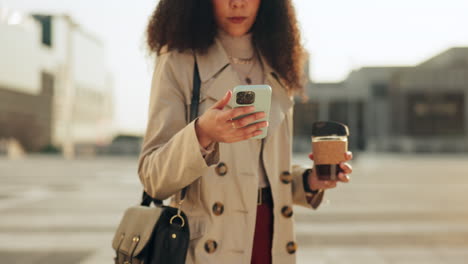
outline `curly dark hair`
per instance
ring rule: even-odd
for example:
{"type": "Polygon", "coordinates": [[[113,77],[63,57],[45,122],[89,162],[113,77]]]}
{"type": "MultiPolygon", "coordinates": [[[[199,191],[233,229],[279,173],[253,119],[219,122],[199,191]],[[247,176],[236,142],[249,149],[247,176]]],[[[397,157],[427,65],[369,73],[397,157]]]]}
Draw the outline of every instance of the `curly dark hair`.
{"type": "MultiPolygon", "coordinates": [[[[251,30],[254,44],[265,58],[270,66],[279,74],[282,81],[291,92],[302,92],[304,80],[303,76],[304,58],[304,50],[300,42],[301,39],[295,12],[291,0],[263,0],[260,5],[256,20],[251,30]]],[[[164,46],[169,50],[185,51],[191,49],[204,53],[214,43],[214,39],[217,33],[217,26],[215,21],[212,0],[161,0],[151,16],[147,29],[147,44],[150,51],[159,54],[164,46]]]]}

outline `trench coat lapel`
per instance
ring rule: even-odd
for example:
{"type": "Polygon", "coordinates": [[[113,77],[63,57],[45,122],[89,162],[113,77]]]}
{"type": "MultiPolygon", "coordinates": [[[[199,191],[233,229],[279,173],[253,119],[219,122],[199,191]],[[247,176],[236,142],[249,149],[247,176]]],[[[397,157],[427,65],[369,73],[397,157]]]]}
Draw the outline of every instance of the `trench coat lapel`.
{"type": "MultiPolygon", "coordinates": [[[[274,77],[276,73],[272,72],[267,72],[266,79],[266,83],[272,87],[272,102],[270,111],[269,126],[269,135],[273,134],[276,130],[281,124],[284,120],[288,112],[293,105],[293,101],[289,96],[285,88],[276,77],[274,77]]],[[[268,142],[270,137],[267,135],[266,142],[268,142]]]]}
{"type": "MultiPolygon", "coordinates": [[[[210,97],[216,101],[220,100],[224,97],[228,90],[232,90],[236,86],[240,84],[237,76],[231,66],[227,55],[219,40],[215,39],[214,45],[211,45],[209,49],[206,53],[196,53],[196,59],[199,67],[200,77],[203,85],[204,84],[211,82],[210,85],[201,91],[201,97],[202,101],[205,97],[210,97]]],[[[227,107],[232,108],[233,106],[230,101],[227,107]]]]}
{"type": "MultiPolygon", "coordinates": [[[[204,96],[212,98],[217,101],[221,100],[226,94],[228,90],[233,90],[234,87],[240,85],[239,80],[236,74],[229,64],[223,71],[219,73],[217,77],[212,80],[212,82],[206,91],[204,96]]],[[[233,108],[233,100],[230,100],[226,107],[233,108]]]]}

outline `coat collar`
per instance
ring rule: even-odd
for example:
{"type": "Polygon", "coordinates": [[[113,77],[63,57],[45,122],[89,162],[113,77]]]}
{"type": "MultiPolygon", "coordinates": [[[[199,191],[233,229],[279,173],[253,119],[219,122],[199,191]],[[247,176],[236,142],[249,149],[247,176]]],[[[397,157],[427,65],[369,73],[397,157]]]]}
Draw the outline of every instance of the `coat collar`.
{"type": "Polygon", "coordinates": [[[215,37],[215,43],[209,47],[206,53],[202,53],[196,52],[196,58],[199,68],[200,77],[202,82],[206,82],[215,77],[219,73],[226,67],[231,64],[228,57],[220,41],[215,37]]]}
{"type": "MultiPolygon", "coordinates": [[[[231,77],[229,81],[233,82],[237,85],[239,85],[239,81],[234,71],[230,66],[230,62],[227,54],[219,39],[215,37],[214,44],[209,47],[206,53],[202,53],[196,52],[195,54],[199,69],[201,81],[204,83],[216,78],[224,72],[230,72],[231,77]]],[[[264,67],[265,82],[278,86],[279,90],[286,95],[292,102],[292,97],[290,97],[286,88],[281,82],[279,75],[266,61],[263,56],[260,56],[261,62],[264,67]]],[[[221,99],[227,91],[228,89],[232,89],[234,86],[224,89],[221,97],[217,96],[216,99],[221,99]]]]}
{"type": "MultiPolygon", "coordinates": [[[[202,82],[206,82],[213,78],[214,78],[230,65],[230,62],[227,54],[219,39],[215,37],[214,44],[209,47],[206,53],[202,53],[196,52],[196,59],[199,66],[200,76],[202,82]]],[[[261,55],[261,62],[265,68],[265,80],[270,77],[270,75],[274,77],[279,83],[283,90],[287,90],[280,82],[278,76],[279,76],[270,66],[261,55]]]]}

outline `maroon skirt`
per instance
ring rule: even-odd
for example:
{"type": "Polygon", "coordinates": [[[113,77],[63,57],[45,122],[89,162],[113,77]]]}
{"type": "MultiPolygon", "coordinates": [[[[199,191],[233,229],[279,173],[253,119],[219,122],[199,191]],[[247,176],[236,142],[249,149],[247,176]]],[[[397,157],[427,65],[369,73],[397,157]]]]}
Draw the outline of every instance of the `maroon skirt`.
{"type": "Polygon", "coordinates": [[[272,249],[273,225],[273,212],[271,203],[264,203],[257,206],[256,226],[255,229],[253,249],[251,261],[251,264],[272,264],[272,257],[271,253],[272,249]]]}

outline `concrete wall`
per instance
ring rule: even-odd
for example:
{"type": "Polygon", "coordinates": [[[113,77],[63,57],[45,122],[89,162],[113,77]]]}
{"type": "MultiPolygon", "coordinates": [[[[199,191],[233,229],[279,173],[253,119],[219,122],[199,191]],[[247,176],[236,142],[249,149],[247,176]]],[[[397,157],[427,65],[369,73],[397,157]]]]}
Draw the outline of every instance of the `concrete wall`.
{"type": "MultiPolygon", "coordinates": [[[[417,151],[460,151],[468,151],[468,68],[450,68],[452,67],[442,68],[417,67],[405,70],[395,75],[393,85],[395,92],[392,104],[394,111],[392,116],[395,124],[392,138],[393,144],[392,148],[399,150],[410,152],[417,151]],[[463,98],[462,113],[462,119],[456,122],[461,122],[462,129],[459,133],[441,134],[436,131],[429,131],[424,135],[412,135],[408,126],[410,122],[408,112],[409,108],[408,101],[410,95],[417,93],[423,95],[441,97],[447,94],[459,94],[463,98]]],[[[455,117],[446,117],[448,120],[456,118],[455,117]]]]}
{"type": "MultiPolygon", "coordinates": [[[[112,80],[106,64],[105,48],[99,40],[84,31],[67,16],[63,15],[55,15],[52,19],[52,41],[51,46],[42,44],[42,25],[30,16],[25,16],[22,22],[12,26],[6,21],[0,21],[0,59],[0,90],[2,94],[2,107],[0,111],[4,124],[8,124],[10,132],[3,133],[11,136],[11,131],[20,134],[15,126],[22,127],[23,131],[25,126],[13,121],[17,117],[27,112],[27,123],[32,124],[39,120],[47,119],[49,129],[38,129],[36,133],[48,133],[43,137],[48,138],[47,142],[60,147],[67,138],[67,122],[71,121],[71,138],[78,144],[102,144],[109,143],[114,135],[113,114],[112,80]],[[43,72],[53,76],[54,81],[53,90],[47,100],[43,99],[43,94],[41,81],[43,72]],[[72,113],[71,117],[67,117],[67,113],[72,113]],[[31,109],[23,109],[31,105],[31,109]],[[44,116],[47,111],[49,117],[44,116]],[[42,104],[49,103],[47,107],[42,104]],[[37,118],[33,116],[36,112],[37,118]]],[[[30,145],[35,145],[31,143],[24,143],[30,145]]]]}
{"type": "Polygon", "coordinates": [[[468,67],[468,54],[467,50],[468,48],[464,47],[456,47],[445,51],[437,55],[418,65],[418,67],[423,68],[438,68],[459,67],[464,67],[464,68],[468,67]]]}
{"type": "MultiPolygon", "coordinates": [[[[439,54],[415,67],[365,67],[351,72],[345,81],[337,83],[310,83],[308,93],[310,100],[307,104],[315,104],[318,113],[314,113],[316,119],[324,120],[341,119],[336,121],[346,122],[350,128],[352,147],[374,151],[403,151],[407,152],[420,151],[428,152],[433,151],[445,152],[452,151],[463,151],[468,152],[468,48],[453,48],[439,54]],[[412,136],[408,129],[409,115],[408,97],[416,92],[425,95],[439,95],[458,94],[464,99],[463,114],[460,121],[465,130],[461,133],[450,135],[441,134],[435,131],[429,136],[412,136]]],[[[303,120],[307,110],[306,106],[296,106],[296,120],[303,120]]],[[[448,131],[448,122],[440,122],[434,124],[445,123],[448,131]]],[[[300,147],[302,143],[298,142],[295,146],[300,147]]],[[[305,139],[306,135],[297,135],[305,139]]],[[[446,117],[448,121],[452,117],[446,117]]],[[[300,127],[296,130],[302,131],[300,127]]]]}
{"type": "Polygon", "coordinates": [[[32,95],[38,95],[40,92],[40,74],[42,67],[40,49],[38,44],[40,41],[40,30],[36,22],[31,19],[25,24],[10,25],[0,22],[0,43],[2,44],[0,50],[0,86],[11,91],[26,93],[32,95]]]}
{"type": "Polygon", "coordinates": [[[0,86],[0,138],[14,138],[18,140],[27,151],[38,151],[51,143],[52,118],[51,120],[52,107],[53,87],[48,86],[44,86],[40,93],[36,95],[20,92],[0,86]]]}

